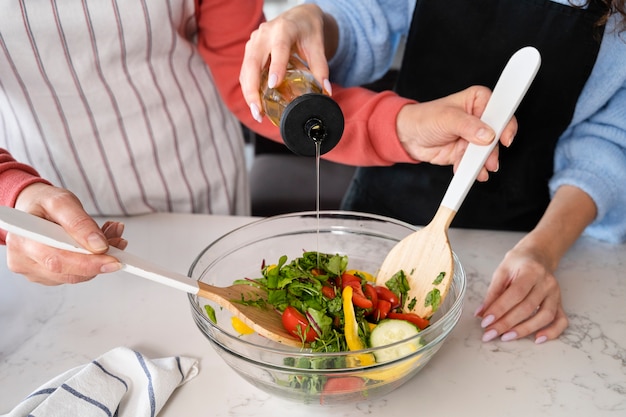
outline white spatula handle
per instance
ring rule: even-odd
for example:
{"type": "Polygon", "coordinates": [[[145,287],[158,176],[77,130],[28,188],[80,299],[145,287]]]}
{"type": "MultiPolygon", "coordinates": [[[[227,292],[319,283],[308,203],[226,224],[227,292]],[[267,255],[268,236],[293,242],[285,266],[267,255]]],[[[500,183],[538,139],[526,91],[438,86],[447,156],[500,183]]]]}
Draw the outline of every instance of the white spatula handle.
{"type": "Polygon", "coordinates": [[[469,144],[444,196],[441,205],[457,212],[473,183],[476,179],[487,158],[500,139],[502,131],[513,115],[532,82],[539,68],[541,60],[539,52],[534,47],[526,47],[517,51],[509,60],[495,86],[491,97],[480,120],[491,126],[496,134],[495,139],[488,145],[482,146],[473,144],[469,144]]]}
{"type": "MultiPolygon", "coordinates": [[[[41,218],[19,210],[2,206],[0,210],[0,228],[15,234],[56,248],[84,254],[90,254],[90,252],[83,248],[59,225],[41,218]]],[[[123,270],[130,273],[195,295],[199,289],[197,282],[184,275],[157,266],[148,261],[114,247],[110,247],[107,253],[120,261],[123,270]]]]}

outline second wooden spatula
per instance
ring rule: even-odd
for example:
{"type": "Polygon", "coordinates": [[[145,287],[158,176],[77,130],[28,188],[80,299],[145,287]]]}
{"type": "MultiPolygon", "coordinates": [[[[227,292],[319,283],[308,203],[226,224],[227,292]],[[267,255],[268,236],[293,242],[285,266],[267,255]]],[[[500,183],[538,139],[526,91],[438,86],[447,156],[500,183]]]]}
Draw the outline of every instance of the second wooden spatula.
{"type": "Polygon", "coordinates": [[[376,283],[382,285],[398,272],[403,271],[407,278],[410,289],[405,309],[410,305],[410,311],[424,318],[430,318],[434,313],[447,295],[454,273],[454,259],[448,236],[448,229],[454,217],[490,153],[498,142],[502,131],[513,115],[533,80],[539,68],[541,59],[538,51],[532,47],[525,47],[516,52],[507,63],[495,87],[481,119],[497,133],[491,144],[483,146],[470,144],[467,149],[457,169],[434,217],[428,225],[404,238],[390,251],[377,274],[376,283]]]}

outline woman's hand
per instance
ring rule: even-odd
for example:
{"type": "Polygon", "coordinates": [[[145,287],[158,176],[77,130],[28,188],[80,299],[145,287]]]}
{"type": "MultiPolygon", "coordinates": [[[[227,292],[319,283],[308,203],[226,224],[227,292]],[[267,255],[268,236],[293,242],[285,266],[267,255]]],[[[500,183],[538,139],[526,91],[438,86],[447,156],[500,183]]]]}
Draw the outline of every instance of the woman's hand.
{"type": "MultiPolygon", "coordinates": [[[[462,91],[433,101],[407,105],[401,109],[396,120],[398,137],[404,148],[410,156],[417,160],[439,165],[453,165],[455,170],[460,162],[469,142],[479,145],[487,145],[495,138],[495,131],[479,119],[483,112],[491,95],[491,91],[487,87],[474,86],[462,91]]],[[[494,172],[498,170],[498,147],[496,146],[488,158],[477,179],[485,182],[488,178],[488,171],[494,172]]],[[[506,126],[501,135],[500,142],[505,146],[510,146],[517,131],[517,122],[514,116],[506,126]]]]}
{"type": "Polygon", "coordinates": [[[481,325],[485,330],[482,341],[488,341],[500,336],[503,341],[513,340],[535,334],[535,343],[541,343],[558,337],[568,327],[568,320],[563,308],[560,288],[554,273],[563,256],[597,215],[597,209],[592,198],[583,190],[571,185],[562,185],[556,190],[546,211],[536,227],[519,241],[514,248],[506,254],[504,259],[495,271],[482,306],[477,309],[475,314],[483,319],[481,325]]]}
{"type": "Polygon", "coordinates": [[[78,199],[69,191],[41,183],[36,183],[25,188],[19,195],[14,207],[59,224],[83,247],[96,255],[87,255],[56,249],[9,233],[6,238],[7,254],[7,264],[10,270],[23,275],[31,281],[47,285],[54,285],[87,281],[100,273],[113,272],[120,269],[121,265],[114,257],[105,254],[110,244],[124,250],[128,242],[122,238],[123,224],[118,222],[107,222],[100,228],[97,224],[84,210],[78,199]]]}
{"type": "Polygon", "coordinates": [[[568,327],[568,320],[563,309],[559,284],[549,261],[535,248],[518,245],[506,254],[505,258],[495,271],[482,306],[476,311],[476,315],[482,317],[481,326],[485,329],[482,340],[486,342],[500,336],[502,341],[514,340],[535,334],[535,342],[540,343],[556,338],[568,327]]]}
{"type": "Polygon", "coordinates": [[[274,19],[260,25],[258,29],[254,31],[246,45],[244,57],[240,74],[240,82],[243,95],[251,110],[252,116],[261,123],[262,113],[262,108],[259,90],[260,86],[260,74],[269,60],[268,86],[272,88],[280,83],[284,78],[289,57],[295,52],[307,63],[311,72],[329,95],[332,93],[329,79],[329,70],[326,57],[330,57],[334,54],[336,47],[336,22],[329,16],[325,15],[317,5],[307,4],[291,8],[274,19]]]}

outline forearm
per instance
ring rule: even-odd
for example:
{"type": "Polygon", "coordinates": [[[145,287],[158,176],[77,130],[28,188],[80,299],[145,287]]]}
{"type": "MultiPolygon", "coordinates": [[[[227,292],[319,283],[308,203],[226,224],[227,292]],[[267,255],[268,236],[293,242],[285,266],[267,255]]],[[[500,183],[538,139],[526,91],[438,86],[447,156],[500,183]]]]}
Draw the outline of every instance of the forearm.
{"type": "Polygon", "coordinates": [[[396,163],[415,163],[416,161],[407,153],[398,137],[396,122],[398,114],[403,107],[414,102],[401,97],[389,91],[378,93],[359,87],[343,88],[337,85],[333,85],[333,97],[340,106],[344,114],[345,126],[342,138],[337,146],[332,150],[324,155],[325,159],[346,164],[360,166],[387,166],[396,163]]]}
{"type": "Polygon", "coordinates": [[[519,242],[517,246],[532,246],[535,253],[541,253],[548,263],[552,270],[556,269],[562,257],[581,235],[586,227],[593,222],[597,213],[596,205],[588,194],[574,186],[563,185],[557,190],[541,220],[534,229],[519,242]]]}

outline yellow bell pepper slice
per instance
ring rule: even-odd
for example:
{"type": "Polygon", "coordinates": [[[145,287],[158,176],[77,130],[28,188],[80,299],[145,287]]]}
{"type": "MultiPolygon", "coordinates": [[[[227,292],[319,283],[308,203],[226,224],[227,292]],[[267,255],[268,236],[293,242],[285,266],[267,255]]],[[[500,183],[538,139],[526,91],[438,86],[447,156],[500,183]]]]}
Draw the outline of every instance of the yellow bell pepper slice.
{"type": "Polygon", "coordinates": [[[364,277],[368,282],[374,283],[376,282],[376,278],[371,274],[365,271],[353,269],[351,270],[347,270],[346,273],[351,275],[364,277]]]}
{"type": "MultiPolygon", "coordinates": [[[[365,347],[358,334],[358,325],[352,301],[352,296],[353,288],[350,286],[346,286],[342,292],[342,305],[344,313],[344,331],[347,345],[350,351],[355,351],[365,349],[365,347]]],[[[374,364],[375,360],[372,354],[360,354],[356,355],[349,355],[355,358],[358,362],[355,366],[366,366],[374,364]]]]}
{"type": "Polygon", "coordinates": [[[235,331],[242,335],[246,335],[254,333],[254,330],[245,324],[242,320],[235,316],[231,316],[231,324],[235,331]]]}

